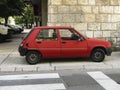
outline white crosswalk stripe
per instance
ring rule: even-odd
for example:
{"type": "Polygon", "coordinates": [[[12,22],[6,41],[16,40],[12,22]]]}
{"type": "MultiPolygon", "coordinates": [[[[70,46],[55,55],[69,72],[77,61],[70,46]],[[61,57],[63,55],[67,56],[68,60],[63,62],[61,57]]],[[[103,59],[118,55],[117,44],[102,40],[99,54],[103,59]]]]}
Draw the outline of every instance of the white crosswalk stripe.
{"type": "Polygon", "coordinates": [[[0,90],[28,90],[26,89],[33,90],[56,90],[65,89],[65,88],[64,84],[59,84],[55,83],[57,84],[45,84],[41,85],[43,84],[33,85],[26,85],[12,86],[4,86],[0,87],[0,90]]]}
{"type": "Polygon", "coordinates": [[[28,79],[45,79],[56,78],[60,78],[58,73],[48,73],[44,74],[31,74],[17,75],[12,75],[0,76],[0,80],[15,80],[28,79]]]}
{"type": "Polygon", "coordinates": [[[98,72],[86,72],[95,80],[106,90],[120,90],[120,85],[116,83],[116,82],[106,75],[100,71],[96,71],[98,72]]]}
{"type": "MultiPolygon", "coordinates": [[[[53,82],[51,83],[47,84],[49,83],[44,84],[46,83],[42,84],[32,84],[22,85],[24,84],[18,85],[12,85],[0,86],[0,90],[27,90],[25,89],[34,90],[65,90],[66,89],[63,83],[56,83],[58,82],[54,83],[53,82]]],[[[58,73],[46,73],[44,74],[29,74],[15,75],[4,75],[0,76],[0,81],[4,82],[5,81],[14,81],[14,80],[16,81],[19,80],[17,81],[22,80],[32,80],[37,79],[35,80],[39,79],[42,80],[46,79],[44,80],[51,79],[60,79],[60,77],[58,73]]]]}

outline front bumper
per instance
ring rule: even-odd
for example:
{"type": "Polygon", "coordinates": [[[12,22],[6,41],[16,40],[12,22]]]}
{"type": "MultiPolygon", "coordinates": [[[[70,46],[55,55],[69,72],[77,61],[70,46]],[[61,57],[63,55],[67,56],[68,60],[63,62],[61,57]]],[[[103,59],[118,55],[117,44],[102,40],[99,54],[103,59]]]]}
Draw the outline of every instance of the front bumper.
{"type": "Polygon", "coordinates": [[[25,56],[27,52],[27,49],[26,49],[21,46],[19,46],[18,50],[21,56],[25,56]]]}
{"type": "Polygon", "coordinates": [[[106,48],[106,54],[107,56],[111,56],[112,50],[111,48],[106,48]]]}

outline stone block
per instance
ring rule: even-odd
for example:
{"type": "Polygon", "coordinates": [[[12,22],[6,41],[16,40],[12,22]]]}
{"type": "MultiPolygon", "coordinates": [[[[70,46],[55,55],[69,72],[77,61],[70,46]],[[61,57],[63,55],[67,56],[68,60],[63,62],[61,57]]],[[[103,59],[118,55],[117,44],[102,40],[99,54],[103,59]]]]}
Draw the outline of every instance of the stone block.
{"type": "Polygon", "coordinates": [[[100,30],[100,28],[101,24],[99,23],[89,23],[88,26],[88,30],[100,30]]]}
{"type": "Polygon", "coordinates": [[[103,37],[110,37],[111,35],[111,31],[104,31],[103,33],[103,37]]]}
{"type": "Polygon", "coordinates": [[[115,23],[102,23],[101,25],[101,29],[104,30],[117,30],[117,24],[115,23]]]}
{"type": "Polygon", "coordinates": [[[95,14],[86,14],[85,17],[85,22],[95,22],[95,14]]]}
{"type": "Polygon", "coordinates": [[[23,67],[16,67],[15,70],[17,72],[23,72],[23,67]]]}
{"type": "Polygon", "coordinates": [[[104,64],[102,65],[85,65],[85,70],[95,70],[93,71],[98,70],[106,70],[113,69],[112,65],[109,65],[105,64],[107,65],[104,64]]]}
{"type": "Polygon", "coordinates": [[[33,67],[29,66],[31,67],[23,67],[23,72],[26,72],[24,71],[29,72],[33,72],[37,71],[37,67],[33,67]]]}
{"type": "Polygon", "coordinates": [[[69,23],[74,22],[75,22],[75,15],[73,14],[62,14],[63,16],[63,22],[69,23]]]}
{"type": "Polygon", "coordinates": [[[103,37],[103,35],[102,31],[94,31],[94,37],[103,37]]]}
{"type": "Polygon", "coordinates": [[[118,14],[111,14],[113,15],[108,15],[108,22],[120,22],[120,15],[118,14]]]}
{"type": "Polygon", "coordinates": [[[82,9],[83,14],[90,13],[92,13],[92,9],[91,6],[81,6],[81,11],[82,9]]]}
{"type": "Polygon", "coordinates": [[[48,13],[58,13],[58,6],[49,6],[48,9],[48,13]]]}
{"type": "Polygon", "coordinates": [[[4,66],[0,67],[2,73],[3,72],[14,72],[15,71],[15,67],[9,67],[5,66],[3,67],[4,66]]]}
{"type": "Polygon", "coordinates": [[[62,3],[64,5],[77,5],[77,0],[63,0],[62,3]]]}
{"type": "Polygon", "coordinates": [[[120,32],[118,32],[114,31],[116,32],[111,32],[111,37],[120,37],[120,32]]]}
{"type": "Polygon", "coordinates": [[[62,0],[51,0],[51,5],[62,5],[62,0]]]}
{"type": "Polygon", "coordinates": [[[108,14],[96,14],[96,22],[108,22],[108,14]]]}
{"type": "Polygon", "coordinates": [[[50,66],[43,67],[39,66],[37,67],[37,71],[53,71],[54,69],[54,67],[50,66]]]}
{"type": "Polygon", "coordinates": [[[110,5],[119,5],[118,0],[110,0],[110,5]]]}
{"type": "Polygon", "coordinates": [[[86,36],[92,38],[94,37],[94,35],[93,31],[86,31],[86,36]]]}
{"type": "Polygon", "coordinates": [[[97,0],[89,0],[88,5],[95,5],[95,1],[97,0]]]}
{"type": "Polygon", "coordinates": [[[114,9],[114,13],[119,14],[120,14],[120,6],[115,6],[114,9]]]}
{"type": "Polygon", "coordinates": [[[105,14],[106,13],[113,13],[113,6],[101,6],[100,9],[99,13],[105,14]]]}
{"type": "Polygon", "coordinates": [[[75,29],[79,31],[80,30],[87,30],[87,23],[74,23],[74,25],[75,29]]]}
{"type": "Polygon", "coordinates": [[[92,13],[98,14],[99,12],[99,7],[97,6],[93,6],[92,9],[92,13]]]}
{"type": "Polygon", "coordinates": [[[74,23],[65,23],[64,26],[67,25],[65,26],[69,26],[74,27],[74,23]]]}
{"type": "Polygon", "coordinates": [[[79,10],[78,12],[79,8],[78,6],[70,6],[69,14],[70,13],[79,13],[79,10]]]}
{"type": "Polygon", "coordinates": [[[79,70],[77,69],[81,70],[84,70],[84,66],[82,65],[80,65],[76,67],[76,65],[72,65],[70,66],[54,66],[54,71],[59,70],[77,70],[75,69],[79,70]]]}
{"type": "Polygon", "coordinates": [[[57,20],[58,22],[57,17],[58,19],[57,14],[51,14],[51,22],[57,22],[57,20]]]}
{"type": "Polygon", "coordinates": [[[81,5],[88,5],[89,3],[89,1],[87,0],[78,0],[78,4],[81,5]]]}
{"type": "Polygon", "coordinates": [[[85,21],[84,15],[78,14],[76,14],[76,21],[74,22],[80,23],[85,21]]]}
{"type": "Polygon", "coordinates": [[[109,5],[109,0],[96,0],[96,5],[103,5],[106,6],[104,5],[109,5]]]}
{"type": "Polygon", "coordinates": [[[69,13],[69,6],[64,6],[66,5],[62,6],[58,6],[58,13],[69,13]]]}
{"type": "Polygon", "coordinates": [[[63,20],[63,15],[61,14],[57,14],[57,22],[61,23],[65,20],[63,20]]]}

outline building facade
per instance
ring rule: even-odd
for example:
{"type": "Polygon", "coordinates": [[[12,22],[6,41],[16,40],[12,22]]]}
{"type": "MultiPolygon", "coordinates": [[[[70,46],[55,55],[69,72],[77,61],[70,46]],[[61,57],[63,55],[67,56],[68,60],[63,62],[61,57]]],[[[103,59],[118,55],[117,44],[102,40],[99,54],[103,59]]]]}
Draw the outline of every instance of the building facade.
{"type": "Polygon", "coordinates": [[[84,34],[85,34],[90,37],[110,37],[117,36],[118,32],[120,32],[120,5],[120,0],[49,0],[48,7],[48,20],[47,24],[50,25],[61,25],[66,26],[64,25],[71,26],[72,26],[76,28],[76,29],[84,34]]]}

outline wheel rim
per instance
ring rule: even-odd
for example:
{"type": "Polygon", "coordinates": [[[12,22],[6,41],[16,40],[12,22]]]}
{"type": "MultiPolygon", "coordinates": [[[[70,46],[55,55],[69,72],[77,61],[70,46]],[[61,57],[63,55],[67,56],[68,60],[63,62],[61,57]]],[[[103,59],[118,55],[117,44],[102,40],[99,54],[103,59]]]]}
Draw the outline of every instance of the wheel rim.
{"type": "Polygon", "coordinates": [[[101,59],[103,56],[101,52],[96,52],[94,55],[95,58],[97,59],[101,59]]]}
{"type": "Polygon", "coordinates": [[[31,54],[29,58],[31,62],[32,61],[33,62],[37,60],[37,55],[35,54],[31,54]]]}

